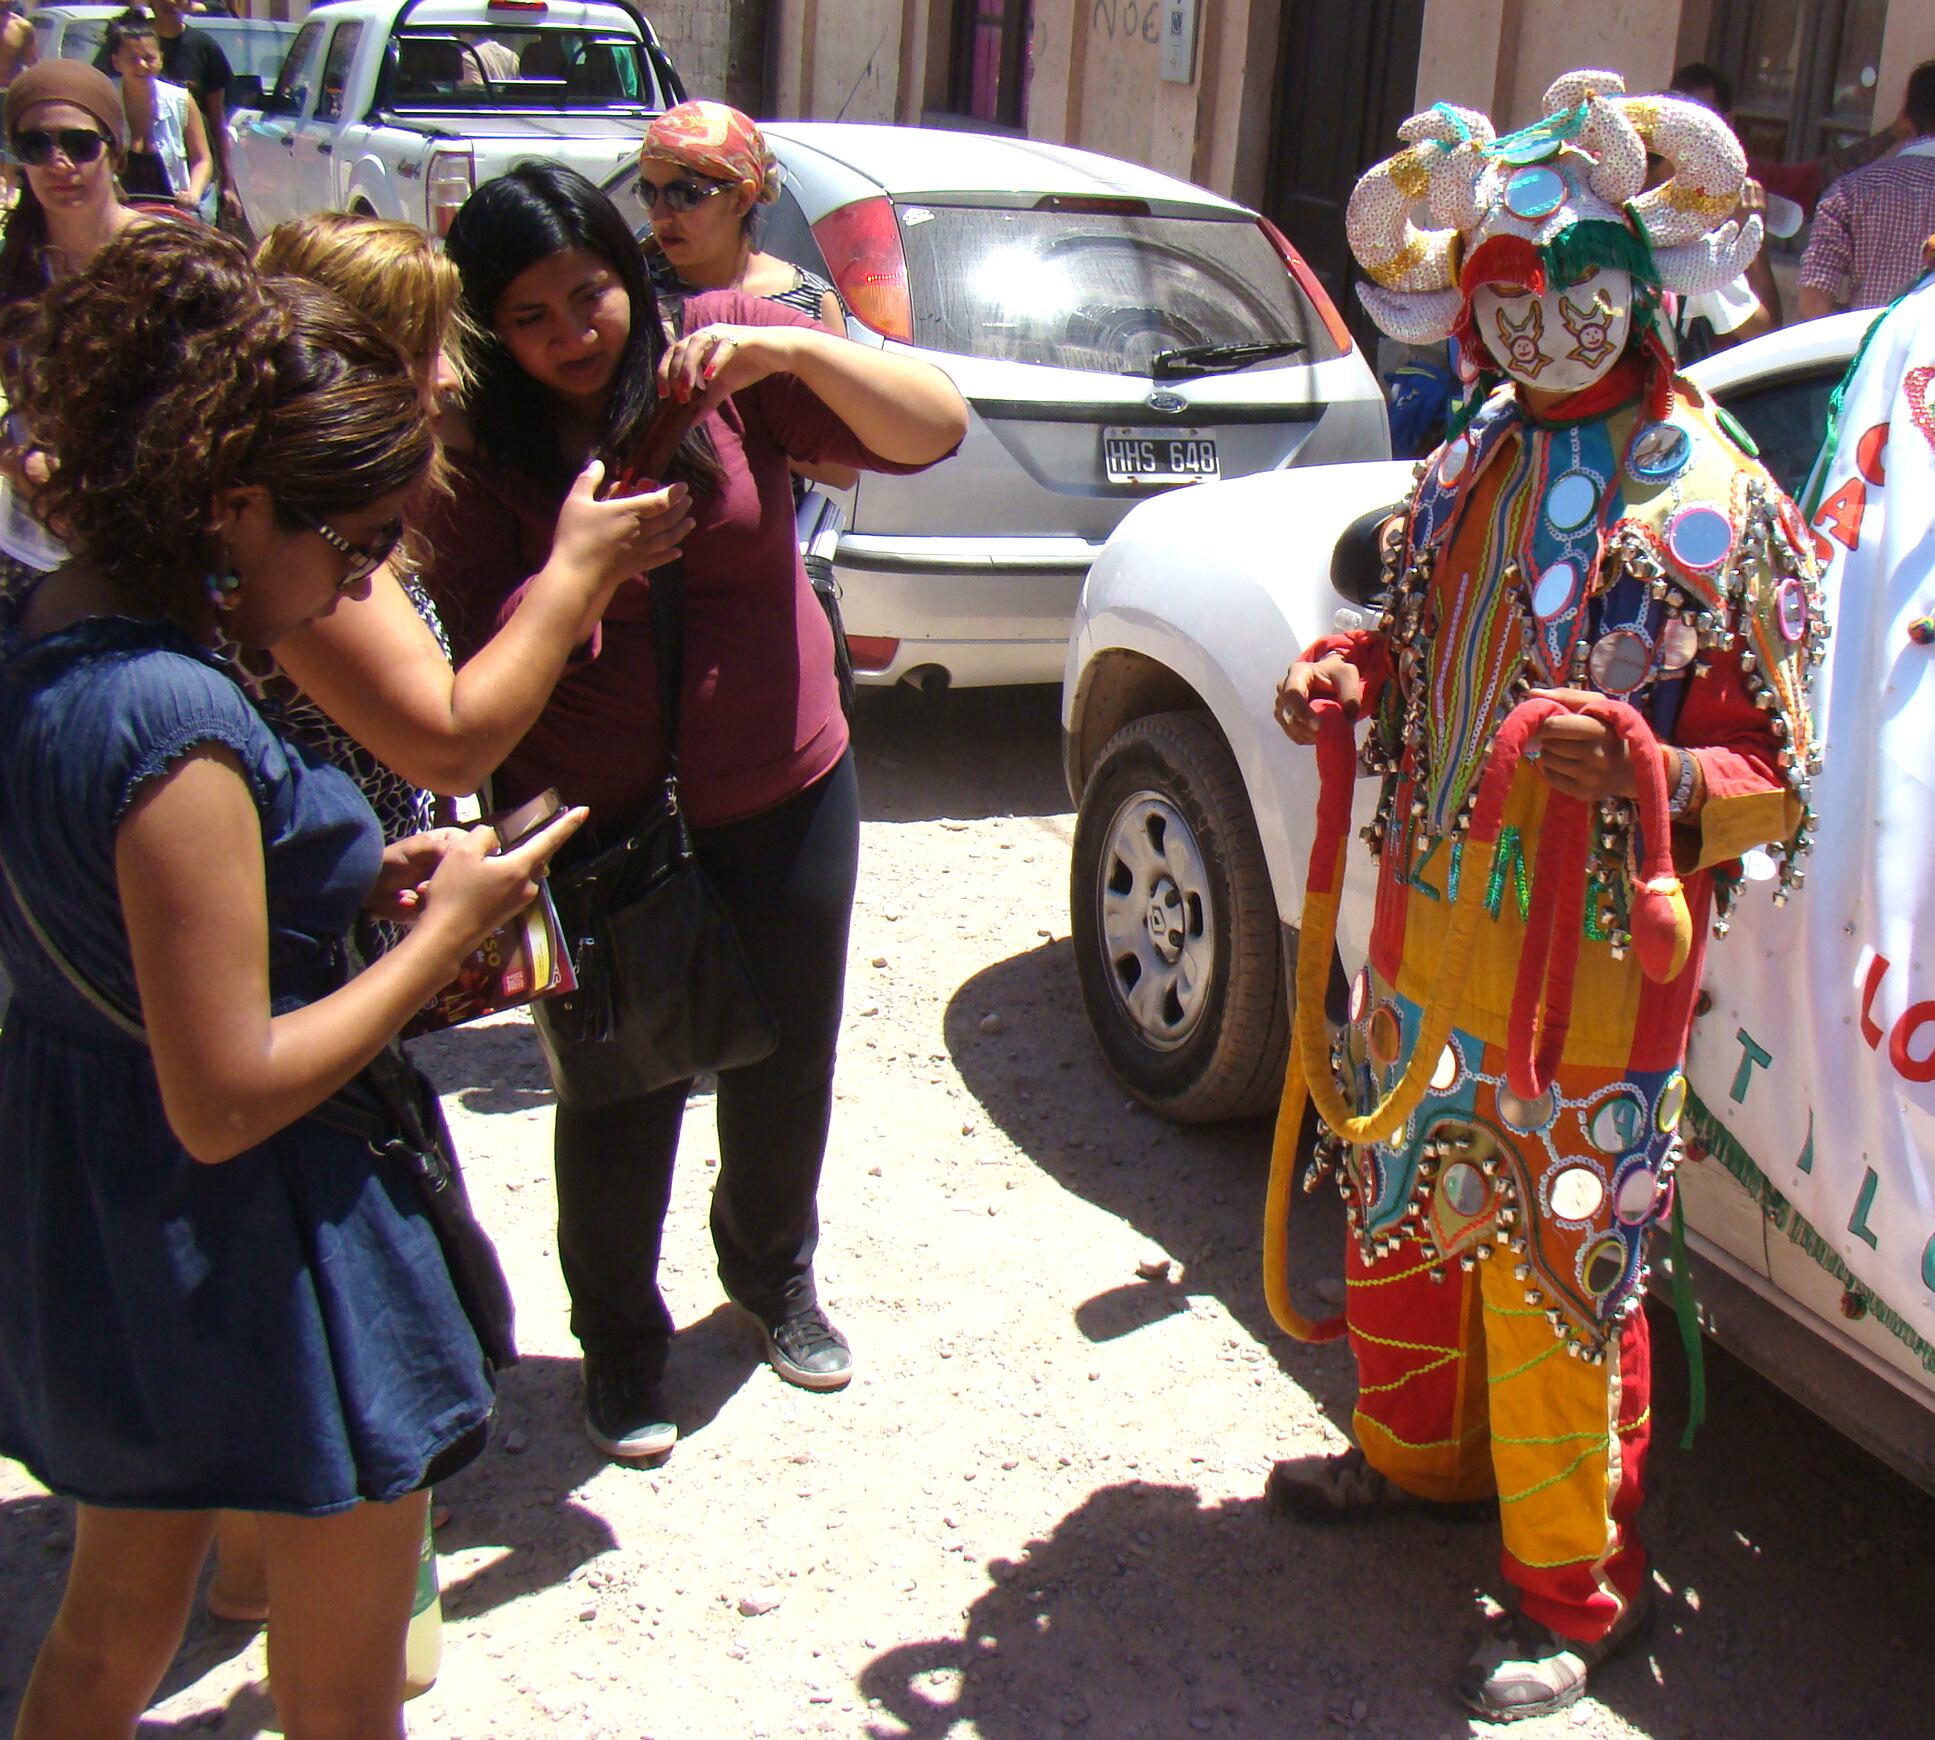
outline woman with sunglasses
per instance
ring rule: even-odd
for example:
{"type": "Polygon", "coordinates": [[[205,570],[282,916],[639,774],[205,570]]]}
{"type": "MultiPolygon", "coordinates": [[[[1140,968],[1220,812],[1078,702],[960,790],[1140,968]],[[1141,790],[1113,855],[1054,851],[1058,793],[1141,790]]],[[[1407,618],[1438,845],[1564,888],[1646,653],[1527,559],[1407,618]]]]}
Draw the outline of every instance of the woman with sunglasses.
{"type": "MultiPolygon", "coordinates": [[[[631,454],[662,403],[695,415],[669,470],[691,486],[695,527],[683,542],[684,641],[679,790],[705,870],[726,905],[780,1036],[766,1061],[719,1076],[721,1165],[711,1224],[726,1293],[760,1320],[773,1369],[795,1385],[829,1391],[849,1381],[852,1356],[815,1297],[816,1194],[828,1128],[858,844],[858,798],[826,618],[809,589],[794,538],[789,466],[795,459],[913,472],[946,457],[965,433],[965,405],[940,370],[830,336],[806,315],[741,292],[697,295],[682,308],[686,337],[668,333],[636,243],[617,208],[582,175],[531,163],[480,186],[459,211],[446,240],[480,344],[470,412],[477,452],[454,461],[454,497],[431,528],[431,584],[460,653],[486,636],[541,559],[573,474],[591,453],[631,454]]],[[[658,1258],[688,1081],[651,1093],[627,1072],[619,1046],[575,1045],[555,1032],[541,1007],[536,1015],[558,1093],[555,1136],[560,1258],[585,1359],[585,1426],[594,1445],[621,1459],[664,1454],[677,1437],[658,1393],[673,1325],[657,1285],[658,1258]]],[[[498,775],[499,801],[516,802],[551,785],[591,807],[600,839],[618,841],[658,797],[666,770],[649,587],[618,593],[588,659],[570,671],[498,775]]]]}
{"type": "MultiPolygon", "coordinates": [[[[39,62],[8,85],[3,112],[11,157],[24,167],[23,182],[0,235],[0,352],[13,347],[36,299],[59,277],[84,269],[101,247],[145,217],[119,199],[115,173],[127,138],[121,101],[107,77],[76,61],[39,62]]],[[[32,498],[45,477],[45,459],[34,451],[21,419],[8,415],[0,432],[0,596],[15,594],[60,562],[65,552],[32,511],[32,498]]]]}
{"type": "Polygon", "coordinates": [[[417,836],[389,849],[352,782],[280,738],[208,650],[216,632],[262,647],[365,587],[370,558],[427,474],[433,439],[403,357],[368,321],[315,285],[258,278],[240,246],[199,226],[157,224],[121,237],[47,296],[10,387],[56,459],[46,490],[74,553],[0,629],[0,953],[16,989],[0,1042],[0,1113],[10,1214],[0,1215],[0,1451],[79,1505],[68,1585],[25,1692],[15,1732],[24,1740],[132,1733],[178,1645],[217,1508],[260,1512],[268,1575],[271,1685],[288,1736],[400,1736],[405,1638],[424,1526],[424,1490],[481,1451],[492,1409],[492,1373],[408,1167],[320,1114],[488,933],[529,902],[542,864],[584,818],[576,811],[520,849],[495,854],[490,829],[417,836]],[[365,906],[417,918],[408,940],[350,979],[342,938],[365,906]]]}
{"type": "MultiPolygon", "coordinates": [[[[706,290],[735,289],[801,310],[836,336],[846,337],[845,311],[833,286],[821,277],[756,247],[759,219],[780,194],[781,172],[756,123],[741,111],[719,102],[684,101],[652,120],[642,141],[636,195],[652,226],[644,244],[656,291],[682,298],[706,290]]],[[[834,488],[851,488],[859,475],[852,467],[799,465],[795,471],[834,488]]]]}

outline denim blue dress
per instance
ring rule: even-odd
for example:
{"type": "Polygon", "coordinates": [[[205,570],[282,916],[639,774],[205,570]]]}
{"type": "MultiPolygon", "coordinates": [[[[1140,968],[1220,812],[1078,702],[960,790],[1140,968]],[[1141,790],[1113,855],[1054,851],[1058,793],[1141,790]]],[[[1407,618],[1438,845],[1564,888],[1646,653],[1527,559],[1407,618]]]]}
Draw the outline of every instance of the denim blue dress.
{"type": "MultiPolygon", "coordinates": [[[[0,879],[0,956],[15,985],[0,1053],[0,1445],[50,1489],[94,1504],[156,1508],[235,1508],[318,1514],[405,1494],[474,1455],[492,1407],[492,1378],[409,1180],[355,1139],[305,1118],[226,1164],[196,1163],[169,1130],[148,1050],[93,1010],[52,964],[0,879]]],[[[127,1010],[139,1005],[117,894],[114,834],[135,796],[197,746],[222,745],[237,758],[259,813],[266,873],[272,1006],[280,1014],[329,993],[347,973],[343,940],[377,874],[383,840],[372,811],[347,776],[274,734],[232,679],[171,626],[97,617],[28,644],[0,628],[0,851],[34,916],[90,986],[127,1010]]]]}

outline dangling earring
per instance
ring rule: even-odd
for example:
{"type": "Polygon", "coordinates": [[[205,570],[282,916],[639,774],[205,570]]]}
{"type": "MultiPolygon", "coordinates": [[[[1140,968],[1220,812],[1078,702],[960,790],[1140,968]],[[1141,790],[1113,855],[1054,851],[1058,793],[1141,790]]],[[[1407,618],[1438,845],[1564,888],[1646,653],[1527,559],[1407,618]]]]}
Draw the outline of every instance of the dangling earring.
{"type": "Polygon", "coordinates": [[[218,612],[225,613],[232,610],[238,602],[242,578],[232,563],[224,556],[224,567],[205,576],[204,589],[210,604],[218,612]]]}

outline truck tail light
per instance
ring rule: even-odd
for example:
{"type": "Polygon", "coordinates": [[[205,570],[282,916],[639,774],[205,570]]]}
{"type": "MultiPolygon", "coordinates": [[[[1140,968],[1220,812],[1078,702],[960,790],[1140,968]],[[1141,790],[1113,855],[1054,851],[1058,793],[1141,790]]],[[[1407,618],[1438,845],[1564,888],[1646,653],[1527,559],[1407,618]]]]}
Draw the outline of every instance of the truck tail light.
{"type": "Polygon", "coordinates": [[[476,188],[474,149],[468,146],[453,148],[440,146],[432,151],[426,174],[426,227],[432,235],[441,238],[447,236],[457,211],[476,188]]]}
{"type": "Polygon", "coordinates": [[[1355,346],[1348,327],[1318,278],[1289,239],[1268,218],[1259,218],[1257,222],[1292,277],[1317,310],[1330,336],[1341,352],[1349,353],[1355,346]]]}
{"type": "Polygon", "coordinates": [[[885,337],[912,343],[912,320],[905,259],[891,199],[883,195],[864,198],[827,213],[812,228],[844,303],[859,320],[885,337]]]}

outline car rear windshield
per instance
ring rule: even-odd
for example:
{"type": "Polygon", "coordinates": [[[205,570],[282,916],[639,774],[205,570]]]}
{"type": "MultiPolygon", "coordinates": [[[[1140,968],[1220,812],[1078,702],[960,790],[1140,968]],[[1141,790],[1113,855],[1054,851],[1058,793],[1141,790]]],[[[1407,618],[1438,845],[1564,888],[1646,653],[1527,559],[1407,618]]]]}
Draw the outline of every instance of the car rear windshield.
{"type": "Polygon", "coordinates": [[[1116,374],[1147,375],[1158,352],[1187,347],[1301,341],[1300,363],[1339,355],[1322,320],[1254,221],[903,203],[896,207],[907,264],[915,343],[942,352],[1116,374]]]}
{"type": "Polygon", "coordinates": [[[399,31],[393,42],[382,98],[388,105],[413,111],[637,106],[656,107],[653,84],[637,39],[598,30],[554,27],[454,29],[422,27],[399,31]]]}

